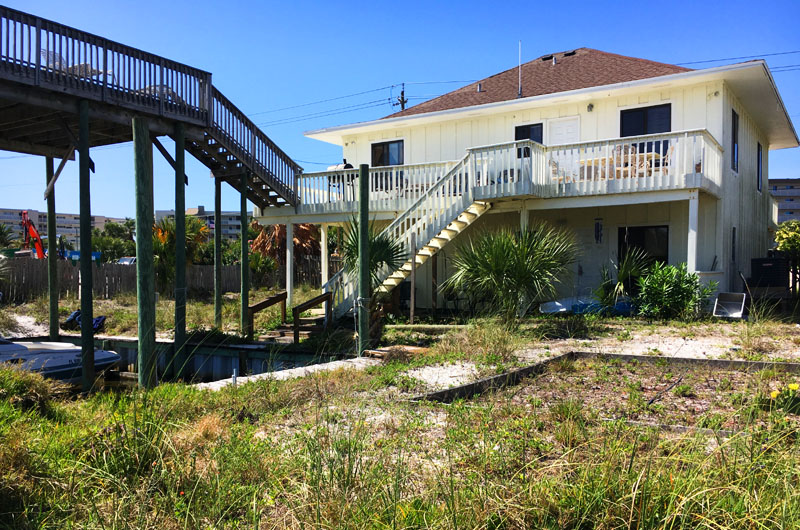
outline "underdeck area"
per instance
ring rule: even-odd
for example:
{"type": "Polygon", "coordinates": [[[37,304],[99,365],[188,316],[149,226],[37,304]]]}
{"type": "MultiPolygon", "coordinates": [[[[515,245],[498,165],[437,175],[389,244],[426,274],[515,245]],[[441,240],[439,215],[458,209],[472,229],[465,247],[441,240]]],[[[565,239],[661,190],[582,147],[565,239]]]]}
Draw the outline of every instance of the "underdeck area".
{"type": "MultiPolygon", "coordinates": [[[[297,204],[296,175],[303,170],[213,85],[211,73],[23,12],[0,6],[0,150],[39,155],[46,158],[48,233],[55,234],[55,191],[61,171],[70,160],[79,163],[80,227],[80,249],[91,249],[90,179],[95,166],[91,156],[91,148],[133,141],[134,147],[134,170],[136,190],[136,233],[149,234],[154,223],[153,190],[153,148],[175,169],[176,250],[174,367],[179,367],[186,335],[185,224],[185,188],[190,182],[184,171],[186,151],[208,167],[215,178],[215,211],[219,216],[221,186],[224,182],[240,192],[241,214],[246,219],[248,199],[258,208],[297,204]],[[170,153],[158,139],[168,135],[175,143],[175,151],[170,153]]],[[[139,383],[146,387],[156,384],[154,261],[151,237],[136,238],[137,271],[139,383]]],[[[91,326],[81,327],[83,386],[87,391],[94,382],[94,340],[91,326]]],[[[80,253],[82,319],[92,320],[91,252],[80,253]]],[[[249,305],[248,255],[244,244],[241,257],[242,328],[246,328],[249,305]]],[[[221,234],[215,230],[215,312],[221,319],[221,234]]],[[[58,288],[50,290],[50,340],[58,340],[58,288]]],[[[56,283],[56,238],[48,238],[49,285],[56,283]]],[[[242,234],[246,240],[247,224],[242,222],[242,234]]]]}

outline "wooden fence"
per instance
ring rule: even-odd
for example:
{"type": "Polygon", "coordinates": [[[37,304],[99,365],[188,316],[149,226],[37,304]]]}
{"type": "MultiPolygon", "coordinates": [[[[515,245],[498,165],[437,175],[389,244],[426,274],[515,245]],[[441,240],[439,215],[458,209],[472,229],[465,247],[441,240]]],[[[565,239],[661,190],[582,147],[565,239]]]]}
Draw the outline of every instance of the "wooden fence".
{"type": "MultiPolygon", "coordinates": [[[[48,289],[47,260],[22,258],[8,260],[9,273],[7,279],[0,280],[0,290],[3,302],[22,303],[47,295],[48,289]]],[[[134,293],[136,289],[136,266],[108,264],[93,264],[92,280],[94,297],[100,299],[108,299],[123,293],[134,293]]],[[[79,298],[80,275],[78,264],[59,260],[58,264],[58,284],[61,298],[79,298]]],[[[187,289],[190,295],[203,295],[213,292],[213,265],[192,265],[187,270],[187,289]]],[[[301,257],[297,262],[295,268],[295,284],[305,283],[317,288],[321,286],[320,257],[301,257]]],[[[229,265],[222,268],[222,292],[238,292],[240,288],[240,270],[238,265],[229,265]]],[[[262,286],[267,287],[285,287],[285,266],[283,262],[279,262],[277,270],[268,276],[262,286]]],[[[332,258],[330,262],[331,275],[337,272],[341,266],[340,261],[332,258]]]]}

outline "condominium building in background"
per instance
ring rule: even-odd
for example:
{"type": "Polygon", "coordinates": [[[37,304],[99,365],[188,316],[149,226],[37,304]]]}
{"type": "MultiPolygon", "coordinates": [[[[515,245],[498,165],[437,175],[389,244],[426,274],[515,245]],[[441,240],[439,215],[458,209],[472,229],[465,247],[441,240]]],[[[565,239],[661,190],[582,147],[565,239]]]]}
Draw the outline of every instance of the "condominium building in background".
{"type": "MultiPolygon", "coordinates": [[[[79,236],[80,216],[76,214],[62,213],[56,212],[56,228],[58,236],[62,236],[79,249],[79,236]]],[[[23,209],[0,208],[0,224],[8,226],[14,235],[21,241],[23,237],[21,222],[23,209]]],[[[36,210],[27,209],[29,218],[34,224],[41,237],[47,237],[47,213],[36,210]]],[[[107,222],[124,223],[126,219],[101,216],[91,216],[92,228],[103,230],[107,222]]]]}
{"type": "Polygon", "coordinates": [[[800,178],[788,178],[774,179],[770,178],[768,182],[769,190],[778,205],[778,222],[781,223],[788,220],[800,220],[800,178]]]}
{"type": "MultiPolygon", "coordinates": [[[[221,233],[223,239],[236,240],[240,239],[241,229],[241,217],[239,211],[221,211],[221,233]]],[[[215,231],[214,218],[214,211],[206,211],[203,205],[195,208],[186,208],[186,216],[193,216],[203,221],[212,235],[215,231]]],[[[170,217],[174,218],[175,210],[157,210],[155,213],[156,221],[170,217]]],[[[248,223],[252,218],[252,211],[248,215],[248,223]]]]}

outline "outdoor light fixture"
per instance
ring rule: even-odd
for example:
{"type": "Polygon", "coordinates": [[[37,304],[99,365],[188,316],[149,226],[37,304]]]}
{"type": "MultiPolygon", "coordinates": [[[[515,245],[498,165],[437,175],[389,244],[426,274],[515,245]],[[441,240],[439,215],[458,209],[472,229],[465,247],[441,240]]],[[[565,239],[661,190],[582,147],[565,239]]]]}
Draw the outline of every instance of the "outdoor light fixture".
{"type": "Polygon", "coordinates": [[[602,243],[603,229],[603,218],[594,218],[595,223],[594,224],[594,234],[595,242],[598,244],[602,243]]]}
{"type": "Polygon", "coordinates": [[[593,103],[589,103],[587,106],[587,110],[588,112],[592,112],[594,107],[593,103]]]}

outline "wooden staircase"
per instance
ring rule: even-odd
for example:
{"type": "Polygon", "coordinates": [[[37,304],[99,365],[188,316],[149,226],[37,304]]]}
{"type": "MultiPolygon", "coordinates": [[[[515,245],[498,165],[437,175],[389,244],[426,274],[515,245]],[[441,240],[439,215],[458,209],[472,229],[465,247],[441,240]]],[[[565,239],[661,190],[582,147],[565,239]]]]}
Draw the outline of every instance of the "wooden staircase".
{"type": "MultiPolygon", "coordinates": [[[[434,182],[422,196],[383,230],[381,234],[401,243],[405,249],[412,249],[412,239],[416,250],[416,266],[422,265],[492,207],[489,202],[474,199],[475,167],[473,155],[470,151],[466,156],[434,182]]],[[[334,318],[354,310],[356,296],[355,280],[348,278],[342,269],[323,286],[323,290],[331,293],[334,305],[334,318]]],[[[379,272],[380,284],[376,290],[380,293],[389,293],[410,275],[412,268],[412,259],[410,255],[403,265],[396,270],[385,269],[379,272]]]]}
{"type": "MultiPolygon", "coordinates": [[[[416,252],[416,266],[419,267],[423,264],[480,217],[491,208],[491,204],[487,202],[476,201],[474,202],[428,241],[416,252]]],[[[376,290],[381,293],[389,293],[409,276],[414,265],[412,263],[413,259],[410,255],[408,260],[402,266],[387,277],[376,290]]]]}

